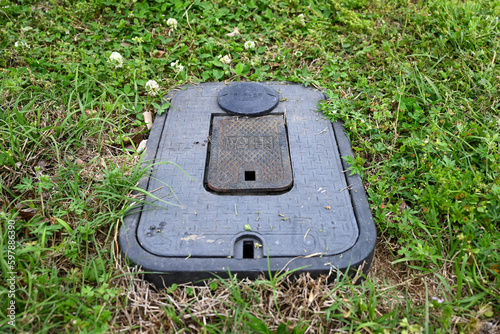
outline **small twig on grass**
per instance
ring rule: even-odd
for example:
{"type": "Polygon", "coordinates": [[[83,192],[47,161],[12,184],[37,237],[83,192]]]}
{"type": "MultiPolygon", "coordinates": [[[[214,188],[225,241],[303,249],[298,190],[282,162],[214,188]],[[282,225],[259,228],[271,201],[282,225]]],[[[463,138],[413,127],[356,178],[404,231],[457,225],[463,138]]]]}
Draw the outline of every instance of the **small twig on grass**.
{"type": "Polygon", "coordinates": [[[190,24],[188,14],[189,9],[193,6],[194,2],[185,10],[185,12],[186,20],[188,25],[191,30],[193,30],[193,29],[190,24]]]}
{"type": "Polygon", "coordinates": [[[385,288],[379,289],[380,292],[382,292],[398,287],[398,286],[405,285],[411,281],[428,275],[432,273],[426,273],[424,274],[420,274],[416,276],[399,283],[385,288]]]}
{"type": "Polygon", "coordinates": [[[118,236],[119,230],[119,224],[120,220],[118,219],[117,218],[115,229],[114,241],[115,247],[116,248],[114,256],[115,256],[115,268],[118,269],[119,265],[118,261],[116,261],[117,256],[118,258],[119,250],[118,236]]]}

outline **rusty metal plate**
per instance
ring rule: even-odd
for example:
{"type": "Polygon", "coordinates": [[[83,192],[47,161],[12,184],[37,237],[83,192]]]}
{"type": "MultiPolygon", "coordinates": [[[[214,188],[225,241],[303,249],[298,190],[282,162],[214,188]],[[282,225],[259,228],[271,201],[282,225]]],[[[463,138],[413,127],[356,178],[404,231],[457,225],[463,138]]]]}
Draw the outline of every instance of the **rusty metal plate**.
{"type": "Polygon", "coordinates": [[[279,114],[251,118],[213,115],[212,124],[211,142],[209,152],[209,160],[206,172],[206,183],[209,189],[218,192],[228,193],[233,192],[239,193],[272,192],[281,192],[291,189],[293,182],[292,172],[284,116],[279,114]]]}

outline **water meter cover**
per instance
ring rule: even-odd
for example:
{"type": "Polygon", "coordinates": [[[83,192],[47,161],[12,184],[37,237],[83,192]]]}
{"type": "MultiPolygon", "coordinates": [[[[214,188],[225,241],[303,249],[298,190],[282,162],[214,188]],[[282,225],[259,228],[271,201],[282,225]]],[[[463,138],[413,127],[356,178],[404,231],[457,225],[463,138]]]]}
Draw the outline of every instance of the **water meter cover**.
{"type": "Polygon", "coordinates": [[[372,261],[376,238],[375,226],[360,176],[346,172],[350,167],[343,158],[353,155],[349,141],[340,123],[332,123],[318,111],[318,102],[325,99],[323,93],[312,88],[286,83],[247,83],[242,86],[243,93],[233,91],[225,83],[203,83],[172,91],[169,110],[156,118],[149,138],[145,159],[148,171],[137,185],[150,193],[125,216],[120,235],[121,253],[133,264],[139,265],[145,273],[145,277],[159,287],[175,283],[200,282],[215,275],[226,278],[230,274],[255,279],[264,272],[273,275],[284,270],[296,270],[296,274],[306,271],[313,277],[337,271],[353,274],[360,269],[366,274],[372,261]],[[227,115],[218,104],[231,96],[240,100],[239,112],[259,99],[266,100],[271,107],[260,108],[260,112],[278,104],[269,114],[256,117],[227,115]]]}

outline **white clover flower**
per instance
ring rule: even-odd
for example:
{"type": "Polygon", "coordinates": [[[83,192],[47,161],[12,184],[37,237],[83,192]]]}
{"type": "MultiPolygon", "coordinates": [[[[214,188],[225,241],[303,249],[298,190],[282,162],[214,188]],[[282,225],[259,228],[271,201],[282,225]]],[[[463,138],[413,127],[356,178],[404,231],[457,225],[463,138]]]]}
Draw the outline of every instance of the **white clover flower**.
{"type": "Polygon", "coordinates": [[[24,47],[29,48],[31,47],[25,42],[23,41],[20,42],[16,41],[14,45],[16,48],[20,47],[24,47]]]}
{"type": "Polygon", "coordinates": [[[305,26],[306,25],[305,20],[304,14],[301,14],[297,16],[297,19],[299,23],[303,26],[305,26]]]}
{"type": "Polygon", "coordinates": [[[115,65],[115,68],[119,68],[122,67],[123,63],[123,58],[120,53],[116,52],[112,52],[112,53],[109,58],[109,61],[110,63],[115,65]]]}
{"type": "Polygon", "coordinates": [[[303,55],[301,51],[297,51],[294,53],[296,57],[301,57],[303,55]]]}
{"type": "Polygon", "coordinates": [[[177,61],[171,63],[170,66],[173,68],[174,72],[178,74],[179,73],[183,71],[184,70],[184,66],[183,65],[179,63],[179,60],[175,60],[177,61]]]}
{"type": "Polygon", "coordinates": [[[149,80],[145,85],[146,90],[150,96],[155,96],[158,92],[160,88],[159,84],[154,80],[149,80]]]}
{"type": "Polygon", "coordinates": [[[174,30],[178,29],[177,28],[177,24],[178,24],[177,20],[173,18],[169,18],[166,23],[168,27],[174,30]]]}
{"type": "Polygon", "coordinates": [[[220,54],[218,57],[221,63],[229,65],[230,64],[232,60],[229,55],[226,55],[222,57],[220,54]]]}
{"type": "Polygon", "coordinates": [[[254,49],[256,45],[257,44],[253,41],[248,41],[244,43],[244,48],[247,49],[254,49]]]}

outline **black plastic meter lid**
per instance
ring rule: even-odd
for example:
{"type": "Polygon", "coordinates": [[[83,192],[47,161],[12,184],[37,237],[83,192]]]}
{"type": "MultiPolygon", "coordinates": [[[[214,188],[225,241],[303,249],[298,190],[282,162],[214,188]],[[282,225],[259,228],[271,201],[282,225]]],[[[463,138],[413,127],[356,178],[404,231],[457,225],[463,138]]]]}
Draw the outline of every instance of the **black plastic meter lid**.
{"type": "Polygon", "coordinates": [[[279,101],[279,94],[272,88],[263,84],[251,82],[246,82],[244,83],[239,83],[228,86],[221,90],[217,98],[219,107],[230,114],[244,116],[259,116],[264,115],[272,111],[277,105],[279,101]]]}

